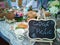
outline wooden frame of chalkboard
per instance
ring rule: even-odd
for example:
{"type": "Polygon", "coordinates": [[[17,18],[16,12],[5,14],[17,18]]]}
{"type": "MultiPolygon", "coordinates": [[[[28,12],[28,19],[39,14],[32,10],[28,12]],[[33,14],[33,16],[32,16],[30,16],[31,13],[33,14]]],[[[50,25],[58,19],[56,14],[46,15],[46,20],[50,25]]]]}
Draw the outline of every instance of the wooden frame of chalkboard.
{"type": "Polygon", "coordinates": [[[41,19],[39,20],[35,19],[31,19],[28,23],[32,20],[39,21],[41,20],[46,21],[51,20],[55,22],[54,29],[55,29],[54,32],[55,35],[53,39],[45,38],[31,38],[29,35],[29,25],[28,28],[28,35],[27,35],[29,39],[38,41],[42,39],[43,40],[50,40],[51,41],[55,39],[56,37],[56,21],[53,19],[41,19]]]}

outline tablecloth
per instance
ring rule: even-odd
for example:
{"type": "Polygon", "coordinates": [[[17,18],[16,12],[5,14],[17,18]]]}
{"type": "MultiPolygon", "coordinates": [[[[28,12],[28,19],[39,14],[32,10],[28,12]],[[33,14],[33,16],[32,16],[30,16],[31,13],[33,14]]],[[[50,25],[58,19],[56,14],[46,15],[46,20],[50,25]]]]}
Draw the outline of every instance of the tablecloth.
{"type": "Polygon", "coordinates": [[[6,38],[10,40],[9,43],[11,43],[13,45],[33,45],[34,43],[35,42],[30,43],[30,40],[26,35],[25,33],[24,37],[22,37],[22,40],[16,37],[16,36],[13,30],[10,29],[11,25],[15,26],[13,24],[9,24],[5,21],[0,21],[0,31],[6,38]]]}

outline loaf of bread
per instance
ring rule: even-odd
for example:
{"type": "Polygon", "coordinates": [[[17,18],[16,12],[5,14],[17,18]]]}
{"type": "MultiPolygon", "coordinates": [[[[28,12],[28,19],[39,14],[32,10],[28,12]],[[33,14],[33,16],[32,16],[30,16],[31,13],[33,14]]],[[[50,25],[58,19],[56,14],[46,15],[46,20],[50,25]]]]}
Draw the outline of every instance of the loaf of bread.
{"type": "Polygon", "coordinates": [[[28,25],[23,23],[21,23],[16,26],[19,28],[24,28],[24,29],[28,27],[28,25]]]}
{"type": "Polygon", "coordinates": [[[13,12],[8,12],[6,16],[7,19],[10,20],[14,19],[15,16],[13,12]]]}
{"type": "Polygon", "coordinates": [[[27,22],[31,19],[35,19],[36,16],[37,18],[37,13],[33,11],[29,11],[27,15],[28,19],[27,17],[27,22]]]}
{"type": "Polygon", "coordinates": [[[48,17],[51,15],[50,12],[45,12],[45,16],[48,17]]]}
{"type": "Polygon", "coordinates": [[[30,18],[35,18],[37,16],[36,12],[32,11],[29,11],[27,15],[29,19],[30,18]]]}

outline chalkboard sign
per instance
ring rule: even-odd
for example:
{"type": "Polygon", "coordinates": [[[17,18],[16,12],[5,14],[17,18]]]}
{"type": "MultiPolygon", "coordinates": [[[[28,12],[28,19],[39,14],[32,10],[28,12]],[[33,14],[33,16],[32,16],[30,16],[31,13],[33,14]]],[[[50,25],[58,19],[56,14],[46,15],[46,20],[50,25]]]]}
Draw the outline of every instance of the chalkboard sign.
{"type": "Polygon", "coordinates": [[[47,21],[42,20],[38,21],[36,20],[33,20],[29,21],[29,37],[32,38],[46,38],[51,39],[55,38],[55,22],[52,20],[45,20],[47,21]]]}

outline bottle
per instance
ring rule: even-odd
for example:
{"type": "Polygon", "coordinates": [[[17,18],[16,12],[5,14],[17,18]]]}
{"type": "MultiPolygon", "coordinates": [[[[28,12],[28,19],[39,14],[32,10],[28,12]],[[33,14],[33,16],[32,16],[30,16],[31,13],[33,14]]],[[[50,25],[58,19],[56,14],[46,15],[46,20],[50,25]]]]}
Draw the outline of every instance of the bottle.
{"type": "Polygon", "coordinates": [[[21,7],[22,5],[22,0],[18,0],[18,6],[21,7]]]}
{"type": "Polygon", "coordinates": [[[32,11],[32,6],[30,6],[28,11],[32,11]]]}

